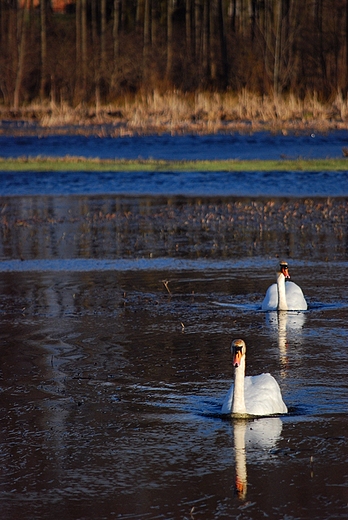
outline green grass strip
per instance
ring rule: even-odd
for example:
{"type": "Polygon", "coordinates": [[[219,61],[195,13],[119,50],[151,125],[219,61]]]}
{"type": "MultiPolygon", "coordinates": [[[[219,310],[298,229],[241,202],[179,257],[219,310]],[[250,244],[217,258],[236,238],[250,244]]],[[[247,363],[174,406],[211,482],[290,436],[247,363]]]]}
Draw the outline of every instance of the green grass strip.
{"type": "Polygon", "coordinates": [[[45,157],[0,158],[0,171],[43,171],[110,171],[114,172],[121,171],[232,171],[278,171],[282,172],[299,171],[315,172],[322,171],[348,171],[348,159],[343,158],[327,159],[295,159],[273,160],[228,160],[186,161],[142,160],[126,160],[118,159],[114,160],[92,159],[66,156],[57,158],[45,157]]]}

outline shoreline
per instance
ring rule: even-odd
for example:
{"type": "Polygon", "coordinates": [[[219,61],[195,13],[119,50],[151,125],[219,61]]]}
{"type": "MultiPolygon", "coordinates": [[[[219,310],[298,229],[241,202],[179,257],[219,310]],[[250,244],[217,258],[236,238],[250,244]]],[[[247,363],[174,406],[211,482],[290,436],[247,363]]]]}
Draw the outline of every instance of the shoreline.
{"type": "Polygon", "coordinates": [[[0,119],[0,136],[12,136],[17,137],[33,136],[42,137],[58,135],[71,136],[77,135],[115,138],[158,135],[169,135],[173,136],[184,135],[195,135],[199,136],[219,134],[251,134],[262,132],[287,135],[296,134],[300,135],[313,133],[320,134],[326,134],[337,131],[348,131],[348,123],[341,121],[331,121],[313,120],[305,122],[287,121],[269,122],[253,120],[213,122],[209,121],[194,123],[186,121],[171,123],[171,122],[156,124],[150,123],[138,125],[110,118],[97,117],[89,120],[83,119],[76,123],[42,125],[39,119],[34,118],[0,119]]]}
{"type": "Polygon", "coordinates": [[[80,135],[104,137],[123,137],[159,135],[163,134],[174,135],[192,134],[196,135],[267,132],[288,134],[325,133],[342,130],[348,130],[348,101],[339,96],[326,103],[319,102],[315,95],[302,100],[290,95],[286,97],[271,97],[261,96],[245,91],[235,94],[230,92],[224,93],[208,92],[185,93],[178,91],[156,91],[125,96],[105,105],[84,105],[72,106],[64,102],[33,103],[16,109],[0,105],[0,135],[37,135],[41,137],[52,135],[80,135]]]}

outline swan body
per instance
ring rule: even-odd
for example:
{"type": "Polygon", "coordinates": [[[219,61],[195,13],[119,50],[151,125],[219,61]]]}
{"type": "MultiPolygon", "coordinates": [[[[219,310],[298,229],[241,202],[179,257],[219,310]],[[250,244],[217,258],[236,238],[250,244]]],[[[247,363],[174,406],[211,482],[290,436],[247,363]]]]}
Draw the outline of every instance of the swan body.
{"type": "Polygon", "coordinates": [[[281,262],[279,272],[277,272],[277,283],[273,284],[268,288],[264,299],[262,303],[262,310],[267,311],[282,310],[280,311],[295,310],[307,310],[307,303],[300,287],[293,282],[287,281],[290,277],[288,270],[288,266],[286,262],[281,262]]]}
{"type": "Polygon", "coordinates": [[[240,416],[250,415],[259,416],[287,413],[287,407],[283,401],[280,389],[278,383],[269,373],[265,373],[255,376],[249,376],[245,377],[246,346],[244,340],[238,339],[232,342],[231,351],[233,359],[234,373],[234,383],[231,387],[224,400],[221,410],[221,414],[230,414],[240,416]]]}

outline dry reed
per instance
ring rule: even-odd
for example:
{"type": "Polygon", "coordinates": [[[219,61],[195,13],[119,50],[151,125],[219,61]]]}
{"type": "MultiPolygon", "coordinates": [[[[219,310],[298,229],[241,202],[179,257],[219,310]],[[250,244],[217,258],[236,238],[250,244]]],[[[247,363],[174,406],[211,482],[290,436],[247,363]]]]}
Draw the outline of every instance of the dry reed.
{"type": "MultiPolygon", "coordinates": [[[[321,103],[315,94],[302,100],[291,95],[280,97],[258,96],[245,89],[238,93],[228,92],[224,93],[210,92],[185,93],[175,90],[162,92],[158,90],[148,93],[141,92],[135,95],[124,96],[107,105],[100,107],[81,105],[72,107],[65,103],[45,105],[33,105],[22,109],[14,116],[20,119],[34,119],[38,121],[42,129],[48,129],[71,126],[83,128],[99,127],[99,131],[103,137],[103,125],[110,125],[114,135],[127,135],[151,133],[213,133],[243,129],[252,131],[267,129],[276,131],[301,130],[312,128],[321,131],[347,127],[348,117],[348,103],[340,94],[328,103],[321,103]]],[[[6,119],[6,110],[2,109],[2,119],[6,119]]]]}

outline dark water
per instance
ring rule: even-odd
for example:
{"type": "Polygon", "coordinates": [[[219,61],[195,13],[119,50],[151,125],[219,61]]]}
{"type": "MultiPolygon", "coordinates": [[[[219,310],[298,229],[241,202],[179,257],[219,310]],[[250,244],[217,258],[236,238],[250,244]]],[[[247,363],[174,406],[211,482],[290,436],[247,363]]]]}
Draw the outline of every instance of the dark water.
{"type": "Polygon", "coordinates": [[[0,197],[0,432],[0,512],[3,519],[141,519],[344,519],[348,513],[348,382],[348,304],[345,280],[348,265],[347,200],[342,197],[291,199],[285,197],[185,196],[136,196],[74,192],[67,177],[67,190],[58,196],[22,192],[0,197]],[[278,381],[290,413],[285,416],[244,421],[231,420],[220,415],[220,406],[233,378],[229,349],[232,338],[243,337],[248,344],[247,373],[251,375],[269,371],[278,381]],[[278,256],[289,259],[291,278],[302,287],[310,307],[306,313],[261,313],[261,300],[273,279],[278,256]]]}
{"type": "Polygon", "coordinates": [[[73,272],[57,270],[1,274],[1,396],[2,466],[0,488],[2,518],[52,518],[58,515],[67,518],[190,518],[190,510],[194,518],[284,518],[345,518],[347,514],[347,338],[344,278],[346,266],[335,266],[328,272],[327,265],[319,262],[313,267],[295,265],[296,281],[302,285],[313,308],[301,315],[289,313],[284,323],[257,310],[269,277],[259,271],[257,258],[246,268],[202,270],[198,261],[195,268],[177,270],[103,271],[101,264],[98,270],[73,272]],[[254,374],[267,370],[277,377],[290,412],[286,417],[249,421],[240,425],[219,416],[222,399],[231,382],[232,372],[228,350],[231,338],[242,336],[249,342],[247,373],[254,374]],[[247,474],[243,495],[235,494],[236,470],[240,475],[247,474]],[[242,428],[243,450],[238,449],[237,428],[242,428]],[[168,278],[171,297],[161,282],[168,278]],[[235,307],[218,307],[215,302],[227,302],[235,307]]]}

